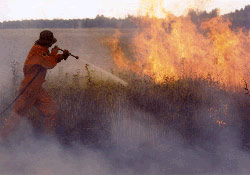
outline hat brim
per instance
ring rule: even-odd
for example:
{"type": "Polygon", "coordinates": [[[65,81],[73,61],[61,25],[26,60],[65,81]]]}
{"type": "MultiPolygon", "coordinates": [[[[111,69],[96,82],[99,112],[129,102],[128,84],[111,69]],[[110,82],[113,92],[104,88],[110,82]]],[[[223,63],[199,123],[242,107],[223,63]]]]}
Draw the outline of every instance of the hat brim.
{"type": "Polygon", "coordinates": [[[38,39],[39,43],[46,44],[53,44],[57,42],[57,39],[55,38],[54,37],[51,41],[47,40],[39,39],[39,41],[38,39]]]}
{"type": "Polygon", "coordinates": [[[53,38],[52,43],[53,44],[57,42],[57,39],[55,38],[53,38]]]}

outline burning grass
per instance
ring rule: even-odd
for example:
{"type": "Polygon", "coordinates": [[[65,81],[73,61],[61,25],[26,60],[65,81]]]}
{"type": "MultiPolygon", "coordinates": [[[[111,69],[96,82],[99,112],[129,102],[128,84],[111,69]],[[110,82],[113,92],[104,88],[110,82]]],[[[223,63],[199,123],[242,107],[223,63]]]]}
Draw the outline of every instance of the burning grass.
{"type": "Polygon", "coordinates": [[[204,20],[198,26],[194,23],[189,15],[178,17],[164,10],[162,0],[157,1],[153,0],[141,0],[143,14],[135,20],[137,27],[132,36],[124,47],[124,33],[118,30],[112,37],[108,37],[104,40],[110,51],[114,62],[120,70],[131,71],[141,75],[145,75],[150,77],[157,83],[163,83],[165,80],[165,76],[174,77],[178,80],[184,75],[191,78],[205,78],[209,76],[215,81],[231,89],[243,86],[243,78],[249,82],[249,64],[250,60],[249,49],[250,44],[249,36],[250,32],[244,32],[243,28],[236,31],[232,30],[230,21],[218,15],[210,19],[204,20]],[[127,54],[129,50],[130,54],[127,54]]]}
{"type": "MultiPolygon", "coordinates": [[[[104,174],[152,174],[225,174],[247,172],[249,154],[238,148],[238,137],[246,147],[249,140],[249,97],[244,90],[236,92],[221,87],[219,83],[214,81],[210,77],[202,78],[193,78],[183,77],[179,79],[165,77],[163,83],[157,83],[149,76],[139,76],[135,73],[128,72],[116,73],[119,77],[128,82],[128,86],[122,86],[112,81],[97,80],[90,71],[83,75],[80,70],[73,75],[63,73],[63,69],[59,69],[59,75],[55,77],[48,76],[47,82],[44,87],[53,97],[60,107],[60,121],[57,127],[57,137],[62,143],[71,144],[65,146],[54,144],[54,139],[50,140],[39,137],[30,140],[22,137],[16,141],[12,148],[1,147],[1,153],[4,164],[2,166],[3,172],[20,172],[20,161],[25,173],[30,172],[35,173],[60,172],[55,174],[74,172],[90,172],[96,174],[106,172],[106,164],[111,164],[112,171],[104,174]],[[147,167],[153,164],[160,165],[152,169],[147,167]],[[80,141],[84,144],[76,144],[78,148],[74,147],[76,141],[80,141]],[[101,166],[100,159],[108,161],[101,166]],[[241,134],[235,133],[235,129],[241,130],[241,134]],[[100,173],[96,171],[96,167],[100,167],[100,173]]],[[[32,110],[28,116],[35,129],[40,132],[43,117],[36,110],[32,110]]],[[[17,75],[14,70],[13,75],[17,75]]]]}
{"type": "MultiPolygon", "coordinates": [[[[218,83],[213,81],[208,76],[206,79],[198,78],[196,79],[184,77],[178,80],[166,77],[163,83],[159,84],[154,82],[150,77],[140,77],[134,73],[119,73],[119,75],[130,84],[126,87],[111,81],[104,81],[95,79],[91,74],[83,75],[78,71],[73,75],[66,74],[53,78],[49,78],[46,84],[45,88],[53,97],[60,107],[60,119],[57,129],[57,134],[61,141],[65,143],[70,143],[77,140],[82,142],[87,145],[101,146],[110,146],[115,143],[111,139],[111,132],[117,125],[125,110],[129,114],[125,116],[128,120],[136,120],[145,124],[146,123],[150,131],[150,126],[156,126],[161,129],[161,135],[167,135],[173,129],[179,133],[188,144],[195,144],[212,143],[216,141],[216,135],[226,127],[233,127],[242,130],[242,142],[248,143],[247,133],[249,130],[248,121],[250,100],[248,96],[244,94],[244,89],[240,92],[231,92],[222,88],[218,83]],[[140,111],[139,114],[134,111],[140,111]]],[[[38,112],[33,109],[28,116],[34,127],[39,130],[41,128],[42,118],[38,112]]]]}

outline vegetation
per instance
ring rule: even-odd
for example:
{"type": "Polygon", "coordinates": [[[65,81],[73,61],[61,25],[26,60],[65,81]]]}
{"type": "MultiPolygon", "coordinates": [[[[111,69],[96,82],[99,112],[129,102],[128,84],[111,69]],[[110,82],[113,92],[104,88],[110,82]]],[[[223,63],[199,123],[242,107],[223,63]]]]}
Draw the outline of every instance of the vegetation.
{"type": "MultiPolygon", "coordinates": [[[[245,30],[249,30],[250,28],[250,17],[249,19],[250,11],[250,5],[249,5],[247,6],[246,6],[240,10],[237,10],[228,14],[223,15],[223,16],[225,19],[229,19],[230,22],[231,20],[232,26],[230,26],[234,29],[243,28],[245,28],[245,30]]],[[[214,9],[209,13],[205,12],[207,11],[199,12],[193,10],[189,11],[189,14],[188,14],[191,18],[193,22],[199,26],[202,22],[210,19],[219,15],[219,11],[218,9],[214,9]]]]}
{"type": "MultiPolygon", "coordinates": [[[[0,29],[6,29],[29,28],[95,28],[135,28],[137,24],[133,22],[138,18],[129,15],[124,19],[109,18],[102,15],[97,15],[95,19],[88,19],[90,18],[82,19],[77,19],[65,20],[61,19],[47,20],[34,20],[12,21],[5,21],[0,24],[0,29]]],[[[250,28],[250,23],[249,19],[250,9],[249,5],[243,9],[224,15],[225,18],[229,19],[232,23],[234,28],[245,27],[248,31],[250,28]]],[[[199,26],[202,21],[210,19],[218,15],[219,11],[216,9],[209,13],[205,12],[207,11],[199,12],[191,10],[188,15],[191,16],[192,21],[199,26]]]]}
{"type": "Polygon", "coordinates": [[[244,27],[249,30],[250,28],[250,17],[249,19],[250,13],[250,5],[246,6],[244,9],[238,10],[237,9],[234,13],[230,13],[224,16],[227,18],[231,21],[232,21],[232,25],[236,28],[240,27],[244,27]]]}
{"type": "Polygon", "coordinates": [[[132,16],[128,16],[128,17],[124,19],[120,19],[104,17],[103,15],[97,15],[95,19],[88,19],[90,18],[82,19],[76,19],[66,20],[62,19],[46,20],[32,20],[12,21],[5,21],[1,23],[0,24],[0,29],[10,29],[25,28],[23,29],[30,28],[131,28],[135,27],[134,23],[132,21],[133,17],[132,16]]]}
{"type": "MultiPolygon", "coordinates": [[[[199,144],[202,146],[209,142],[211,144],[216,141],[216,135],[225,128],[238,128],[241,132],[242,145],[246,146],[250,139],[247,133],[249,132],[249,121],[250,105],[249,96],[244,93],[244,89],[240,92],[234,92],[224,89],[214,82],[208,77],[204,78],[191,79],[186,77],[176,80],[172,78],[166,77],[165,82],[161,84],[156,84],[148,77],[140,77],[130,72],[116,73],[130,84],[127,87],[108,81],[99,80],[92,76],[86,64],[87,75],[82,75],[79,69],[74,75],[65,74],[61,68],[57,77],[49,77],[45,86],[46,90],[52,95],[60,107],[60,120],[57,127],[57,136],[63,143],[68,144],[74,141],[81,141],[84,145],[99,146],[105,146],[110,147],[112,143],[110,138],[112,129],[117,123],[121,116],[145,123],[149,126],[157,126],[157,128],[162,128],[162,136],[166,135],[172,130],[177,131],[188,144],[199,144]]],[[[28,118],[32,123],[37,132],[40,133],[44,117],[36,109],[32,109],[28,114],[28,118]]]]}

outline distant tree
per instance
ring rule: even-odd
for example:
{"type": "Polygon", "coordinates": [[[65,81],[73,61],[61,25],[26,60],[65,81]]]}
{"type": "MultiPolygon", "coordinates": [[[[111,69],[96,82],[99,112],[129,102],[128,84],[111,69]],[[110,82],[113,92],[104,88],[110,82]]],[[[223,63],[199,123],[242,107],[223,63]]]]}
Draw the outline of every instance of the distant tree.
{"type": "Polygon", "coordinates": [[[212,10],[212,11],[208,13],[205,11],[203,11],[199,12],[201,11],[190,10],[188,14],[188,17],[189,15],[191,19],[193,23],[194,23],[199,27],[202,22],[213,18],[219,15],[219,10],[217,9],[216,9],[212,10]]]}
{"type": "MultiPolygon", "coordinates": [[[[140,17],[136,17],[129,15],[124,19],[110,18],[103,15],[98,15],[93,19],[88,18],[84,19],[76,19],[66,20],[62,19],[46,20],[34,20],[12,21],[5,21],[0,23],[0,29],[7,29],[28,28],[94,28],[92,27],[99,28],[136,28],[136,21],[140,20],[140,17]]],[[[243,9],[224,15],[224,17],[229,19],[232,23],[232,28],[236,29],[243,26],[246,30],[250,30],[250,4],[243,9]]],[[[192,10],[189,11],[188,15],[195,24],[199,27],[202,21],[205,21],[217,16],[219,13],[219,9],[215,9],[208,13],[205,11],[200,12],[192,10]]]]}
{"type": "Polygon", "coordinates": [[[232,23],[232,27],[234,28],[245,27],[246,30],[250,30],[250,5],[246,6],[245,6],[244,10],[243,8],[239,10],[234,11],[236,12],[230,13],[225,15],[226,18],[230,19],[230,20],[232,23]]]}

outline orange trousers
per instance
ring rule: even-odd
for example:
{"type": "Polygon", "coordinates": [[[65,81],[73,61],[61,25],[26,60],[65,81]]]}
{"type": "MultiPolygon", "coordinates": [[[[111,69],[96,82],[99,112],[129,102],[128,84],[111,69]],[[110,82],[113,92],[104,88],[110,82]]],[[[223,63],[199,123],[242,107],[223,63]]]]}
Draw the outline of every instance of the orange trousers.
{"type": "Polygon", "coordinates": [[[32,96],[25,95],[28,93],[25,93],[15,102],[12,114],[11,115],[6,121],[1,133],[2,137],[5,138],[12,132],[13,132],[19,123],[21,118],[21,116],[23,116],[30,110],[32,106],[34,106],[47,117],[45,120],[45,132],[50,133],[50,134],[54,133],[56,124],[58,117],[58,107],[56,103],[44,89],[40,88],[40,90],[36,94],[31,97],[32,96]]]}

